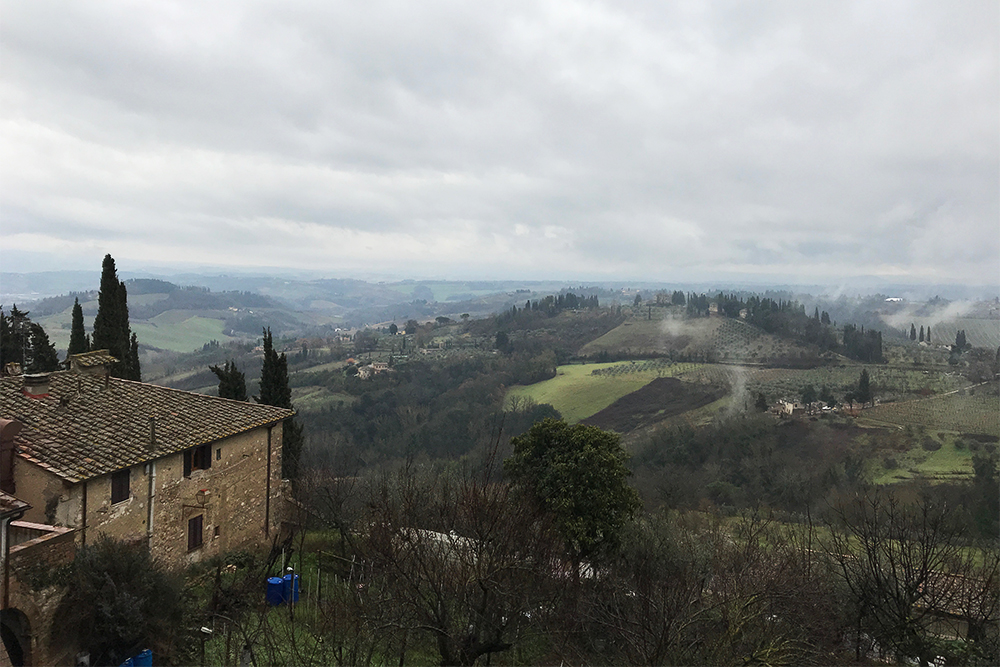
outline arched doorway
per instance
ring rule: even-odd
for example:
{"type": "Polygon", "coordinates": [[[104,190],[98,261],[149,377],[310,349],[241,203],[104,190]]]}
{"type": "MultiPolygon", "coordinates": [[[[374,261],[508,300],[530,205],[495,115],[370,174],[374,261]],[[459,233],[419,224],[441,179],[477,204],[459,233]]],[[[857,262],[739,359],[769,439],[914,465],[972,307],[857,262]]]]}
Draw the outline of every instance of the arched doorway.
{"type": "Polygon", "coordinates": [[[18,609],[5,609],[0,612],[0,637],[13,666],[20,667],[31,664],[30,657],[30,624],[26,615],[18,609]]]}

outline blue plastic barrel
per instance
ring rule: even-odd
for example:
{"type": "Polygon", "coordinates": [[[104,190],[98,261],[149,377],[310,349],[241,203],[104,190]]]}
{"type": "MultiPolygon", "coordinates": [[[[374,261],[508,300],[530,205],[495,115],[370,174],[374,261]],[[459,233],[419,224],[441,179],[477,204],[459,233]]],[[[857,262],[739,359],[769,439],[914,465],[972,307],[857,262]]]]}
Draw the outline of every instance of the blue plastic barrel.
{"type": "Polygon", "coordinates": [[[134,663],[132,658],[129,658],[124,661],[119,667],[134,667],[134,663]]]}
{"type": "Polygon", "coordinates": [[[284,583],[283,592],[285,601],[299,602],[299,575],[294,575],[294,582],[292,573],[283,576],[284,583]]]}
{"type": "Polygon", "coordinates": [[[153,663],[152,650],[147,649],[132,658],[132,663],[133,667],[152,667],[153,663]]]}
{"type": "Polygon", "coordinates": [[[272,606],[277,606],[282,604],[285,600],[283,592],[283,580],[279,577],[271,577],[267,579],[266,598],[267,603],[272,606]]]}

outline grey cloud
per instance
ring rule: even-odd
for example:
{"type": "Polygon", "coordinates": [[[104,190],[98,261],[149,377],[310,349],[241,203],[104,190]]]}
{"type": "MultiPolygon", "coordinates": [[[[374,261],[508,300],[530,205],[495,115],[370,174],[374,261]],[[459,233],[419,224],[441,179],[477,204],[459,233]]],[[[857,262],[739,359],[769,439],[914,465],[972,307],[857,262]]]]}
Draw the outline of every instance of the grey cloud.
{"type": "Polygon", "coordinates": [[[350,3],[304,2],[190,4],[4,3],[0,121],[4,138],[0,219],[5,245],[18,247],[29,232],[57,239],[101,238],[116,232],[137,246],[160,239],[180,257],[182,243],[239,248],[223,263],[296,262],[293,237],[276,258],[267,239],[277,233],[303,235],[308,262],[381,262],[350,242],[402,245],[383,255],[399,272],[425,270],[418,253],[440,247],[455,252],[437,264],[450,270],[537,271],[576,277],[597,269],[655,277],[684,239],[683,266],[704,271],[738,268],[784,275],[824,263],[824,270],[859,274],[874,265],[917,278],[927,272],[956,281],[995,282],[1000,271],[998,108],[998,11],[994,3],[891,5],[883,3],[604,3],[350,3]],[[560,244],[558,256],[527,246],[560,244]]]}

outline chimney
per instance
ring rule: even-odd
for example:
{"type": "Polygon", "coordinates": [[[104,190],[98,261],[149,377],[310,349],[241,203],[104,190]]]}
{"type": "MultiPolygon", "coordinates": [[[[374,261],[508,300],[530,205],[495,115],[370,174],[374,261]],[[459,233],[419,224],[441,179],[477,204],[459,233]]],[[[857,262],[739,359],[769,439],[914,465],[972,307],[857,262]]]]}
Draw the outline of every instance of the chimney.
{"type": "Polygon", "coordinates": [[[15,449],[14,439],[22,428],[22,424],[14,420],[0,419],[0,491],[11,494],[15,493],[14,477],[13,472],[15,449]]]}
{"type": "Polygon", "coordinates": [[[23,392],[26,397],[38,399],[49,397],[50,377],[50,373],[40,373],[38,374],[29,374],[23,375],[23,392]]]}

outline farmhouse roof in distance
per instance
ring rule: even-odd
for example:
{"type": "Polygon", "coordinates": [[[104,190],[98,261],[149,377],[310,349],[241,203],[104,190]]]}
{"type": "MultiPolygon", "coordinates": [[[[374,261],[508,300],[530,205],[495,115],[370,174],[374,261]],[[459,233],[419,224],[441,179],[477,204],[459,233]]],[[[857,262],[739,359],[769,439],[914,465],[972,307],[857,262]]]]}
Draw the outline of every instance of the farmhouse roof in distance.
{"type": "Polygon", "coordinates": [[[28,394],[23,376],[3,377],[0,381],[0,417],[17,420],[24,426],[14,440],[19,456],[50,470],[69,482],[77,482],[263,426],[278,423],[295,415],[292,410],[226,399],[82,372],[60,371],[49,374],[47,392],[28,394]]]}

